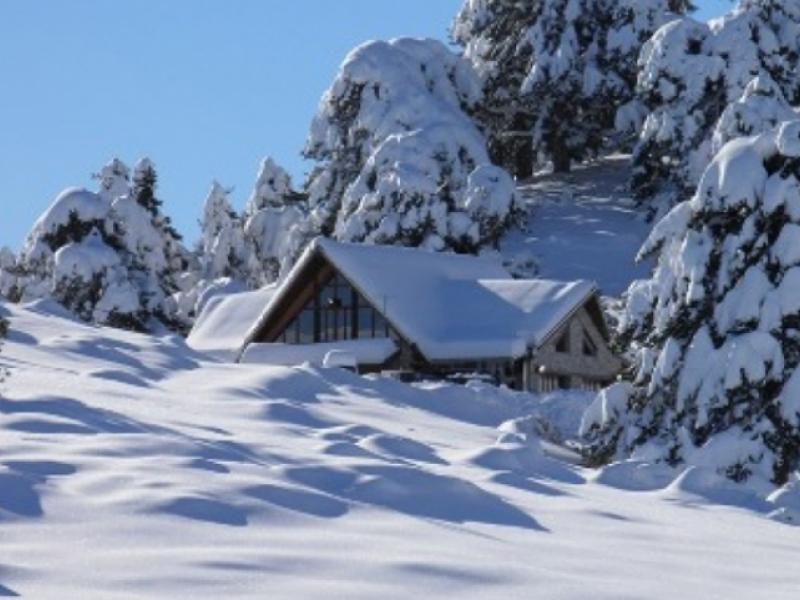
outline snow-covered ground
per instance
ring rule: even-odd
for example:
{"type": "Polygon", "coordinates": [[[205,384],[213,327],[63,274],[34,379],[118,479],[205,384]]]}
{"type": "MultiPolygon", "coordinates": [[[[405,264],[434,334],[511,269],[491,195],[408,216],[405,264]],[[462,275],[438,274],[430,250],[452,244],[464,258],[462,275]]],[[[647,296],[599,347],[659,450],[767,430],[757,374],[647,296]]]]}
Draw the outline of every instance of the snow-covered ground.
{"type": "Polygon", "coordinates": [[[11,370],[0,391],[0,595],[40,598],[395,598],[452,596],[464,598],[795,598],[800,584],[796,561],[800,547],[799,529],[763,518],[761,511],[704,500],[680,483],[645,491],[621,490],[637,480],[611,469],[598,480],[595,472],[546,457],[524,421],[515,428],[500,423],[535,410],[557,416],[558,426],[573,429],[576,397],[566,412],[554,410],[558,397],[543,400],[479,385],[407,384],[379,377],[362,378],[344,371],[226,364],[212,361],[188,349],[179,338],[145,336],[78,324],[42,303],[30,308],[9,307],[12,332],[0,352],[0,365],[11,370]]]}
{"type": "Polygon", "coordinates": [[[630,175],[629,156],[618,155],[585,165],[576,166],[571,174],[549,174],[538,176],[530,183],[522,185],[519,190],[531,211],[527,231],[516,231],[507,235],[501,245],[501,251],[506,258],[512,259],[517,256],[530,256],[537,262],[539,277],[563,280],[586,279],[596,281],[605,295],[619,296],[633,280],[648,277],[653,266],[651,262],[635,263],[635,258],[651,227],[644,219],[643,212],[634,205],[628,189],[630,175]]]}

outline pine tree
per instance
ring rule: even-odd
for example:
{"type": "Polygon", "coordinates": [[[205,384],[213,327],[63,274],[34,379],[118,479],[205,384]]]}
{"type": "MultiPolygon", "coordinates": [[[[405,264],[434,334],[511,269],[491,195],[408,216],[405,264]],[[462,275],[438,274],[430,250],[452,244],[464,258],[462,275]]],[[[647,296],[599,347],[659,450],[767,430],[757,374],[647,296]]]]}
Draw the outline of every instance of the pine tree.
{"type": "Polygon", "coordinates": [[[535,160],[532,131],[534,120],[531,107],[520,92],[531,62],[531,48],[529,44],[520,44],[540,13],[544,4],[541,0],[465,0],[451,28],[451,38],[464,48],[464,54],[475,67],[483,83],[486,98],[474,110],[478,119],[486,129],[490,153],[494,162],[507,168],[519,179],[531,177],[535,160]]]}
{"type": "Polygon", "coordinates": [[[100,182],[100,188],[97,193],[105,200],[110,203],[116,198],[127,195],[131,192],[130,171],[123,161],[115,157],[108,163],[97,173],[91,177],[100,182]]]}
{"type": "Polygon", "coordinates": [[[800,0],[742,0],[734,10],[712,26],[686,18],[666,25],[657,32],[642,51],[638,81],[640,99],[649,113],[633,157],[634,169],[632,186],[638,198],[649,203],[657,214],[666,210],[676,202],[691,196],[705,167],[713,155],[712,137],[719,121],[729,104],[739,101],[753,78],[774,82],[788,104],[796,107],[800,101],[800,51],[797,41],[800,30],[800,0]]]}
{"type": "Polygon", "coordinates": [[[634,284],[628,292],[626,313],[622,323],[622,342],[637,348],[632,382],[620,384],[602,394],[585,417],[584,427],[593,457],[599,462],[630,456],[676,465],[704,466],[737,481],[753,478],[782,485],[800,465],[800,211],[800,121],[792,121],[758,137],[737,139],[727,144],[704,173],[694,197],[676,206],[656,227],[641,252],[658,254],[658,263],[652,279],[634,284]]]}
{"type": "Polygon", "coordinates": [[[313,234],[301,230],[306,219],[306,196],[294,190],[289,173],[269,157],[262,161],[253,190],[245,207],[243,228],[244,238],[243,252],[247,284],[253,288],[261,287],[277,280],[282,272],[286,272],[301,250],[298,245],[313,234]]]}
{"type": "Polygon", "coordinates": [[[229,191],[222,187],[218,182],[214,181],[204,203],[203,216],[201,223],[201,237],[199,251],[203,277],[212,280],[224,277],[243,279],[244,246],[243,229],[241,221],[233,209],[228,198],[229,191]]]}
{"type": "Polygon", "coordinates": [[[296,203],[302,202],[306,199],[304,195],[294,190],[290,174],[270,157],[266,157],[261,162],[255,185],[245,207],[245,214],[249,216],[265,208],[281,208],[296,203]]]}
{"type": "Polygon", "coordinates": [[[568,171],[572,163],[624,144],[615,133],[618,110],[625,108],[623,123],[636,129],[642,110],[633,105],[636,76],[636,59],[642,45],[655,30],[672,16],[670,10],[682,12],[691,8],[688,2],[658,0],[466,0],[451,30],[453,39],[464,47],[465,56],[475,65],[483,81],[485,99],[475,111],[489,136],[493,159],[514,172],[519,179],[530,176],[535,165],[550,162],[556,171],[568,171]]]}
{"type": "Polygon", "coordinates": [[[312,127],[305,154],[318,162],[308,182],[310,216],[297,230],[299,237],[332,236],[340,240],[423,246],[431,249],[475,252],[496,239],[496,232],[486,236],[480,221],[487,215],[474,201],[478,196],[470,190],[470,177],[481,180],[483,198],[492,197],[490,211],[498,229],[510,223],[518,209],[512,181],[506,172],[491,167],[484,138],[466,112],[475,105],[480,95],[478,82],[468,64],[439,43],[431,40],[398,39],[391,42],[372,42],[354,50],[345,60],[334,83],[326,93],[312,127]]]}
{"type": "Polygon", "coordinates": [[[740,99],[728,105],[717,123],[712,137],[711,150],[714,155],[729,141],[736,138],[756,135],[774,128],[781,122],[796,119],[797,115],[786,100],[780,88],[766,73],[750,81],[740,99]]]}
{"type": "Polygon", "coordinates": [[[14,253],[8,247],[2,247],[0,250],[0,298],[5,298],[12,301],[19,301],[20,295],[17,279],[19,273],[17,265],[17,259],[14,253]]]}
{"type": "Polygon", "coordinates": [[[162,238],[162,245],[167,264],[166,271],[162,274],[165,281],[165,288],[175,287],[171,282],[183,272],[187,266],[187,253],[181,244],[182,237],[173,226],[170,217],[166,216],[161,210],[163,203],[156,195],[158,177],[153,163],[146,157],[137,162],[134,168],[133,183],[131,193],[134,200],[152,215],[152,224],[160,234],[162,238]]]}
{"type": "MultiPolygon", "coordinates": [[[[10,324],[7,318],[8,314],[6,310],[2,305],[2,300],[0,300],[0,351],[2,348],[2,341],[8,334],[10,328],[10,324]]],[[[2,378],[0,375],[0,383],[2,382],[2,378]]]]}
{"type": "Polygon", "coordinates": [[[126,185],[126,169],[121,161],[115,160],[105,166],[97,178],[100,184],[98,193],[75,188],[65,190],[35,223],[11,271],[11,277],[0,277],[5,293],[6,283],[11,282],[14,299],[27,300],[51,297],[86,321],[134,330],[147,331],[165,327],[184,332],[188,323],[177,318],[174,296],[193,284],[188,253],[180,244],[179,237],[160,210],[160,203],[155,194],[156,174],[149,160],[137,164],[130,193],[120,195],[126,185]]]}

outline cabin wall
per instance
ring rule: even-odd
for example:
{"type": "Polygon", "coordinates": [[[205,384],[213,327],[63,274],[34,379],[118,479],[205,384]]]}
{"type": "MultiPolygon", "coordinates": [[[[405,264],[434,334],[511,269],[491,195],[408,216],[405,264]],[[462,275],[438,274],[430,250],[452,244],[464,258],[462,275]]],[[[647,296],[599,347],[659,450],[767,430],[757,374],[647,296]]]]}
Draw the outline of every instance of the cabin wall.
{"type": "Polygon", "coordinates": [[[557,389],[576,389],[597,390],[613,381],[623,366],[621,360],[612,353],[602,334],[586,309],[582,306],[573,317],[551,336],[547,342],[530,358],[526,362],[523,368],[524,388],[534,392],[548,392],[557,389]],[[584,351],[584,335],[588,338],[595,351],[594,356],[584,351]]]}

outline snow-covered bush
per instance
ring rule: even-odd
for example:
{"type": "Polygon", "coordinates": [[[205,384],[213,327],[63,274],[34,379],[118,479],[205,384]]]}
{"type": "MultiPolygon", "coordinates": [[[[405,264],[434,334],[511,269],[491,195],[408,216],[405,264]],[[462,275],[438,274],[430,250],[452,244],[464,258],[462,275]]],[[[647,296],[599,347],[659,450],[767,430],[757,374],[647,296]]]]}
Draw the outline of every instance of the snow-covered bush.
{"type": "Polygon", "coordinates": [[[691,196],[705,167],[713,156],[712,137],[721,117],[731,103],[749,104],[747,122],[740,125],[730,122],[736,119],[735,107],[728,115],[726,123],[720,124],[721,140],[740,131],[748,135],[762,132],[782,110],[784,101],[793,106],[800,102],[800,0],[742,0],[732,13],[707,25],[685,17],[660,28],[642,50],[638,80],[639,97],[649,113],[633,157],[634,167],[632,185],[639,199],[652,201],[655,212],[666,210],[677,201],[691,196]],[[772,102],[755,100],[767,90],[773,97],[772,102]],[[747,89],[755,77],[758,81],[748,94],[747,89]],[[757,118],[762,109],[772,114],[757,118]],[[783,97],[775,94],[779,89],[783,97]]]}
{"type": "Polygon", "coordinates": [[[298,250],[308,238],[321,234],[343,240],[421,246],[439,250],[474,252],[495,242],[499,233],[514,222],[519,210],[512,180],[507,173],[491,165],[483,136],[467,113],[480,99],[480,85],[469,64],[435,40],[399,39],[388,42],[371,42],[354,50],[345,60],[335,80],[324,96],[312,125],[305,155],[317,162],[308,182],[310,216],[298,230],[304,239],[293,244],[298,250]]]}
{"type": "Polygon", "coordinates": [[[148,330],[164,326],[183,331],[188,324],[178,319],[172,295],[181,290],[181,280],[189,266],[189,253],[180,245],[180,238],[160,210],[161,201],[155,195],[156,174],[152,163],[145,159],[136,164],[131,186],[128,182],[128,169],[116,158],[96,176],[100,183],[99,194],[77,188],[70,188],[61,193],[34,225],[27,237],[19,257],[10,271],[13,276],[14,299],[25,300],[52,297],[86,321],[139,330],[148,330]]]}
{"type": "Polygon", "coordinates": [[[705,172],[693,198],[678,205],[657,224],[641,253],[658,253],[658,263],[651,280],[634,283],[628,292],[627,309],[621,324],[622,335],[637,349],[632,383],[622,384],[601,394],[587,413],[583,428],[596,461],[632,456],[643,460],[710,467],[735,480],[754,478],[783,484],[800,465],[800,237],[800,121],[792,121],[757,137],[736,139],[725,146],[705,172]]]}
{"type": "Polygon", "coordinates": [[[452,28],[452,38],[464,47],[464,54],[474,65],[482,78],[485,96],[478,113],[490,136],[493,157],[520,177],[530,176],[534,163],[551,162],[556,172],[569,170],[571,163],[592,156],[606,147],[621,144],[614,131],[619,126],[628,138],[637,131],[643,116],[642,106],[635,102],[636,62],[641,46],[654,31],[677,13],[685,12],[688,3],[679,0],[465,0],[452,28]]]}

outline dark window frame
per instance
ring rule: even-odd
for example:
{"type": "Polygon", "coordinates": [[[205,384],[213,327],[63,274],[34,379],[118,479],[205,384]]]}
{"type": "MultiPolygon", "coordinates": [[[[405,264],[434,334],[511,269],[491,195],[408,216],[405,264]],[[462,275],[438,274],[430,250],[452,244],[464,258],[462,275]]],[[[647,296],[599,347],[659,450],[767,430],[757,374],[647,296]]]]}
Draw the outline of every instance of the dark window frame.
{"type": "Polygon", "coordinates": [[[325,343],[362,339],[382,339],[396,336],[387,319],[340,273],[336,272],[322,280],[318,277],[313,280],[313,296],[301,309],[276,338],[277,342],[290,344],[325,343]],[[310,312],[313,314],[313,332],[304,331],[302,323],[303,316],[310,312]],[[306,341],[309,337],[313,341],[306,341]]]}

